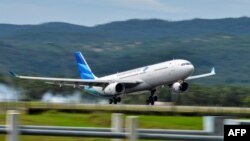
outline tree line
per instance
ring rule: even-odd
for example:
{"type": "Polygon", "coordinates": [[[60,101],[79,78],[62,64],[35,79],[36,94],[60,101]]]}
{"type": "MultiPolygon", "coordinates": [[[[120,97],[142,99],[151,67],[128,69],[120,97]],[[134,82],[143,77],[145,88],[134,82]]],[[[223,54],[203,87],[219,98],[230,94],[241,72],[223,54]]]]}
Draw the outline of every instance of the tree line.
{"type": "MultiPolygon", "coordinates": [[[[187,92],[182,93],[178,95],[178,99],[176,100],[176,104],[178,105],[213,106],[223,106],[246,107],[250,107],[250,88],[246,86],[241,86],[219,85],[207,85],[191,84],[191,85],[187,92]]],[[[41,82],[29,80],[22,80],[6,76],[0,76],[0,83],[14,88],[20,91],[21,96],[21,100],[27,100],[31,101],[36,100],[34,101],[40,100],[44,93],[49,91],[53,93],[68,94],[73,93],[76,91],[80,91],[84,93],[81,89],[76,89],[69,87],[61,87],[54,85],[45,84],[44,82],[41,82]]],[[[124,103],[139,104],[144,104],[147,97],[149,93],[145,93],[147,96],[143,95],[127,96],[122,97],[124,103]]],[[[160,101],[167,102],[171,102],[171,96],[168,86],[163,88],[159,88],[157,92],[160,101]]],[[[85,98],[89,98],[94,99],[91,96],[83,94],[82,96],[85,100],[85,98]]]]}

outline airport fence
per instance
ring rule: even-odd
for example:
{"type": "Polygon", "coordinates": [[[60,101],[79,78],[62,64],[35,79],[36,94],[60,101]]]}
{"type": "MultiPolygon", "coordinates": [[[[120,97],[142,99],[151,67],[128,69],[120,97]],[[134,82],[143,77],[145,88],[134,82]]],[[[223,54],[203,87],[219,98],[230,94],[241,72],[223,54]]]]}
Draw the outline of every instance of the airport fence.
{"type": "Polygon", "coordinates": [[[118,141],[122,139],[126,139],[131,141],[135,141],[139,139],[164,140],[201,141],[223,141],[223,135],[222,137],[223,131],[224,119],[229,117],[222,117],[210,116],[204,117],[204,126],[203,130],[181,130],[159,129],[142,129],[138,128],[138,118],[135,116],[127,116],[125,123],[125,129],[123,123],[123,114],[114,113],[112,116],[111,128],[103,128],[81,127],[71,127],[49,126],[31,126],[19,125],[18,116],[19,118],[19,112],[12,110],[8,112],[6,120],[7,120],[7,125],[0,125],[0,134],[7,134],[6,141],[18,141],[20,135],[28,135],[51,136],[58,136],[83,137],[106,138],[110,138],[115,141],[118,141]]]}

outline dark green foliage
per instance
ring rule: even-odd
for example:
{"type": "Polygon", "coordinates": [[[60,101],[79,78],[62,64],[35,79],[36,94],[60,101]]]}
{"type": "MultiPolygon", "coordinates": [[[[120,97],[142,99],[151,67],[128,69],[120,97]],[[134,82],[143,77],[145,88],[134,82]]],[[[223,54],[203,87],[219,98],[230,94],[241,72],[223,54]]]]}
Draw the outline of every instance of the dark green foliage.
{"type": "Polygon", "coordinates": [[[243,101],[244,106],[250,107],[250,96],[247,96],[243,101]]]}
{"type": "MultiPolygon", "coordinates": [[[[240,107],[244,106],[249,107],[250,105],[250,88],[246,87],[238,86],[212,85],[208,86],[203,85],[191,84],[190,89],[186,92],[182,93],[178,96],[177,105],[190,105],[213,106],[229,106],[240,107]]],[[[28,80],[12,79],[8,77],[0,76],[0,84],[6,84],[18,89],[21,90],[21,100],[40,100],[44,93],[51,92],[55,94],[59,93],[65,95],[71,94],[77,91],[84,93],[83,91],[78,89],[74,89],[70,87],[61,87],[53,85],[49,85],[42,82],[28,80]]],[[[146,99],[149,95],[149,92],[145,93],[146,94],[126,96],[122,97],[122,102],[128,104],[145,104],[146,99]]],[[[157,94],[159,97],[160,101],[165,102],[171,102],[171,98],[170,93],[168,87],[158,88],[157,94]]],[[[92,96],[87,94],[83,94],[82,96],[84,100],[88,99],[91,101],[99,97],[92,96]]]]}
{"type": "Polygon", "coordinates": [[[220,85],[216,86],[205,86],[193,85],[187,93],[183,93],[180,97],[180,99],[179,104],[188,105],[198,105],[221,106],[231,106],[235,107],[242,106],[247,106],[245,100],[248,96],[249,98],[250,90],[249,88],[232,86],[224,86],[220,85]]]}
{"type": "MultiPolygon", "coordinates": [[[[221,106],[240,107],[244,106],[249,107],[250,105],[250,97],[249,99],[250,92],[250,88],[243,87],[237,86],[228,86],[218,85],[208,86],[193,84],[192,83],[190,89],[186,92],[179,94],[178,99],[176,104],[179,105],[187,105],[192,106],[190,105],[198,106],[196,105],[203,106],[221,106]]],[[[142,95],[139,95],[135,96],[130,96],[124,97],[125,99],[124,98],[125,103],[131,103],[136,104],[141,103],[139,104],[144,104],[147,97],[148,96],[142,95]]],[[[158,95],[160,99],[160,101],[165,102],[172,102],[171,100],[171,96],[169,91],[167,87],[159,89],[158,95]]],[[[149,97],[149,92],[148,95],[149,97]]]]}
{"type": "Polygon", "coordinates": [[[32,75],[55,76],[78,77],[78,73],[75,64],[73,52],[78,51],[82,51],[94,72],[99,76],[118,72],[175,58],[181,58],[190,60],[196,67],[196,74],[209,71],[212,66],[216,66],[217,77],[194,81],[205,84],[240,84],[247,85],[250,81],[248,78],[249,74],[250,60],[250,51],[249,47],[250,43],[250,18],[244,18],[230,19],[208,20],[197,19],[187,21],[173,22],[158,20],[132,20],[121,22],[115,22],[103,25],[92,27],[87,27],[63,23],[47,23],[39,25],[16,25],[0,24],[0,73],[6,75],[9,70],[15,71],[19,73],[32,75]]]}
{"type": "MultiPolygon", "coordinates": [[[[154,20],[130,20],[122,22],[116,22],[92,27],[88,27],[63,23],[47,23],[39,25],[18,25],[0,24],[0,72],[3,77],[0,77],[0,81],[4,83],[23,88],[27,98],[35,99],[39,99],[43,93],[49,90],[56,92],[73,92],[73,89],[60,88],[33,81],[13,80],[7,72],[11,70],[21,74],[28,75],[59,77],[78,77],[78,74],[73,54],[76,51],[81,51],[97,76],[105,75],[160,62],[175,58],[183,58],[191,61],[196,67],[195,74],[205,73],[210,71],[211,67],[215,65],[217,75],[212,77],[191,81],[190,84],[196,83],[203,84],[203,86],[192,86],[189,92],[182,95],[178,104],[191,105],[200,105],[249,106],[249,89],[243,88],[249,85],[250,67],[250,48],[250,18],[242,17],[243,18],[210,20],[197,19],[185,21],[174,22],[152,19],[154,20]],[[230,87],[233,85],[237,86],[242,85],[243,87],[230,87]]],[[[160,91],[161,98],[165,101],[169,101],[170,97],[166,88],[160,91]]],[[[144,103],[145,97],[139,97],[139,102],[144,103]]],[[[130,102],[130,98],[124,100],[130,102]]]]}

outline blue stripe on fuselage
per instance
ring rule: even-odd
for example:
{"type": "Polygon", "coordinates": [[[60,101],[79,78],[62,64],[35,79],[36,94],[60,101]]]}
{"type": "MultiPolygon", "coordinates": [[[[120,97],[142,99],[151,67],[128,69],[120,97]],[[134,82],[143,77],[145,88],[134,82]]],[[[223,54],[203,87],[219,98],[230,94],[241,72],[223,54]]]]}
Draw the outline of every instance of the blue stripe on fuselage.
{"type": "Polygon", "coordinates": [[[88,86],[84,86],[84,91],[90,94],[97,96],[102,96],[102,94],[97,91],[92,87],[88,86]]]}

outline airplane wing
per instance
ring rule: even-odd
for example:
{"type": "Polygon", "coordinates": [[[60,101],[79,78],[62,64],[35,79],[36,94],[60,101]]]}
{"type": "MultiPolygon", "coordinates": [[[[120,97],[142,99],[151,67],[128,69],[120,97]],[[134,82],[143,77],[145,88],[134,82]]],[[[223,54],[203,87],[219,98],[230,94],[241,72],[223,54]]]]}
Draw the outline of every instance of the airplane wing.
{"type": "Polygon", "coordinates": [[[71,86],[76,87],[76,86],[80,87],[85,85],[92,86],[100,86],[104,87],[110,83],[117,82],[117,83],[128,84],[138,84],[143,82],[140,80],[106,80],[96,79],[92,80],[88,79],[84,80],[85,79],[78,79],[64,78],[60,78],[42,77],[25,76],[17,75],[16,73],[12,72],[10,72],[11,75],[17,78],[24,79],[33,80],[37,80],[44,81],[45,83],[58,85],[63,86],[71,86]]]}
{"type": "Polygon", "coordinates": [[[199,78],[211,76],[217,74],[215,72],[215,68],[213,67],[210,73],[203,74],[199,75],[191,76],[185,79],[187,80],[198,79],[199,78]]]}

